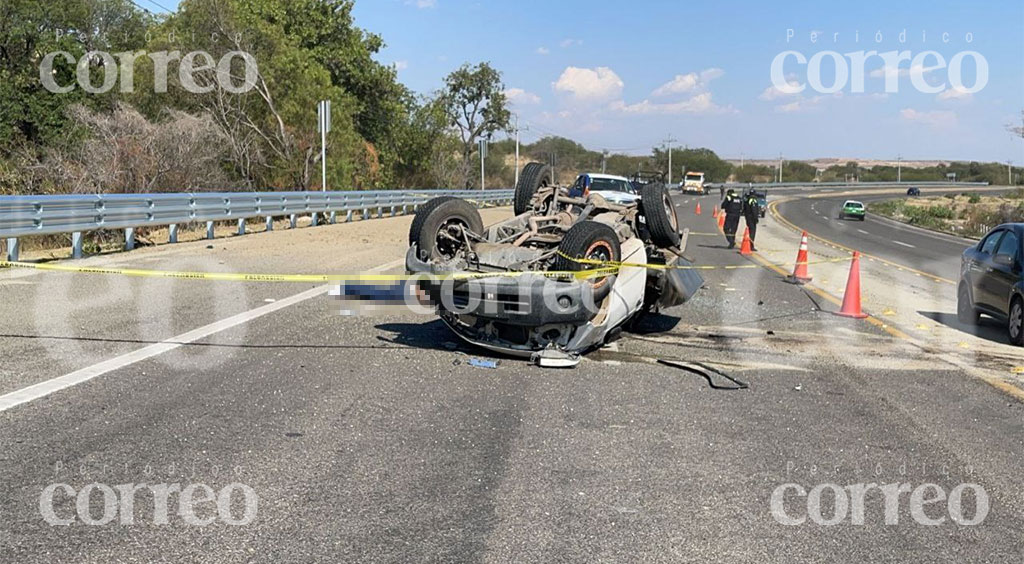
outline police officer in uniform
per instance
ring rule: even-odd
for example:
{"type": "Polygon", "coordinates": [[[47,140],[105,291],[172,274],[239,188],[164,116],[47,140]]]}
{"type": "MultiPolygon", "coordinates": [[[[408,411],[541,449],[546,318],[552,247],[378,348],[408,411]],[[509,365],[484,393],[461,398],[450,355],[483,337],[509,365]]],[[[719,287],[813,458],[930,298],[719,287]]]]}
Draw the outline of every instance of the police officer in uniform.
{"type": "Polygon", "coordinates": [[[754,243],[756,236],[757,226],[760,214],[760,207],[757,198],[751,190],[746,195],[743,205],[743,213],[746,224],[749,229],[749,233],[751,244],[751,250],[756,251],[754,243]]]}
{"type": "Polygon", "coordinates": [[[733,189],[729,189],[721,205],[721,209],[726,213],[724,224],[724,232],[730,249],[735,248],[735,237],[740,217],[743,211],[743,204],[740,198],[738,197],[733,189]]]}

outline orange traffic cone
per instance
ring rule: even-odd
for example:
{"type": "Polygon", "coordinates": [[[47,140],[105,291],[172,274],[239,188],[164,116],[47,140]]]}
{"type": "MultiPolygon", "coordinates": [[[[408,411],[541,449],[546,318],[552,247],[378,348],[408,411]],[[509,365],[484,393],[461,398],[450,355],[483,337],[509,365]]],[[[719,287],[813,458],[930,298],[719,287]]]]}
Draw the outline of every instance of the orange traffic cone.
{"type": "Polygon", "coordinates": [[[717,218],[719,211],[717,206],[716,204],[713,208],[712,218],[717,218]]]}
{"type": "Polygon", "coordinates": [[[749,227],[747,227],[744,232],[744,236],[742,242],[740,252],[741,255],[752,255],[752,243],[749,236],[749,227]]]}
{"type": "Polygon", "coordinates": [[[799,284],[805,284],[811,281],[812,277],[808,273],[808,249],[807,232],[803,231],[793,274],[785,279],[789,282],[799,284]]]}
{"type": "Polygon", "coordinates": [[[718,225],[719,229],[723,229],[724,231],[725,218],[725,214],[723,209],[723,212],[718,215],[718,225]]]}
{"type": "Polygon", "coordinates": [[[697,202],[695,209],[695,215],[701,215],[701,207],[699,202],[697,202]]]}
{"type": "Polygon", "coordinates": [[[841,308],[835,315],[854,318],[864,318],[869,317],[861,311],[860,283],[859,266],[859,252],[854,251],[849,276],[841,308]]]}

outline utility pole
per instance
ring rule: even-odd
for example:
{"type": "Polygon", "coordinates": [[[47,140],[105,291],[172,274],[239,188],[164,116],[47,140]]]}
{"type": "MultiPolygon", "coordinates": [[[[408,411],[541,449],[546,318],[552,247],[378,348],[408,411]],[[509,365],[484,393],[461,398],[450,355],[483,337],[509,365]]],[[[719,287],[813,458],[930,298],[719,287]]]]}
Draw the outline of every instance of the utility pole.
{"type": "MultiPolygon", "coordinates": [[[[515,114],[515,154],[515,185],[518,185],[519,175],[520,171],[519,162],[520,136],[520,130],[518,114],[515,114]]],[[[529,130],[529,128],[527,127],[522,130],[529,130]]]]}
{"type": "Polygon", "coordinates": [[[783,176],[782,169],[783,165],[783,161],[781,152],[780,151],[779,160],[779,166],[778,168],[779,172],[778,177],[779,181],[777,182],[782,183],[783,176]]]}
{"type": "Polygon", "coordinates": [[[743,168],[744,166],[744,153],[742,152],[740,153],[741,159],[741,164],[740,168],[743,168]]]}
{"type": "Polygon", "coordinates": [[[897,172],[897,183],[901,183],[901,155],[898,155],[897,158],[898,167],[897,172]]]}
{"type": "Polygon", "coordinates": [[[321,135],[321,152],[322,174],[322,191],[327,191],[326,170],[327,166],[326,159],[326,150],[327,134],[330,130],[331,126],[331,100],[321,100],[318,104],[318,130],[321,135]]]}
{"type": "Polygon", "coordinates": [[[668,153],[668,173],[667,184],[671,186],[672,174],[672,143],[678,140],[671,137],[671,133],[668,138],[662,141],[666,144],[668,153]]]}
{"type": "Polygon", "coordinates": [[[1008,166],[1008,185],[1013,185],[1012,176],[1012,160],[1008,160],[1007,162],[1008,166]]]}
{"type": "Polygon", "coordinates": [[[606,149],[604,149],[602,155],[602,163],[601,170],[602,174],[606,173],[606,166],[607,158],[610,152],[606,149]]]}

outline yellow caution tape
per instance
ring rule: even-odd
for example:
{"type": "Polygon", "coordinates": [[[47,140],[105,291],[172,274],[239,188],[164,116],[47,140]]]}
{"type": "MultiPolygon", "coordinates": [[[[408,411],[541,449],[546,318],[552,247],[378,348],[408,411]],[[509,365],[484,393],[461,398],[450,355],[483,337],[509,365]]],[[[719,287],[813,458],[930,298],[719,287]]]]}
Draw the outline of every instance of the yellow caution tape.
{"type": "Polygon", "coordinates": [[[499,277],[517,277],[531,274],[551,278],[572,278],[580,280],[606,276],[616,273],[619,268],[609,266],[578,271],[518,271],[481,273],[463,272],[448,274],[329,274],[325,275],[299,274],[271,274],[196,272],[72,266],[68,265],[43,264],[7,261],[0,261],[0,268],[14,268],[71,273],[112,275],[218,281],[255,282],[322,283],[349,281],[377,282],[428,278],[437,279],[473,279],[499,277]]]}
{"type": "MultiPolygon", "coordinates": [[[[572,257],[558,250],[558,255],[579,264],[592,265],[597,267],[578,271],[537,271],[461,272],[446,274],[421,273],[417,274],[273,274],[172,271],[120,268],[111,268],[8,261],[0,261],[0,268],[14,268],[56,272],[197,280],[249,282],[323,283],[347,281],[380,282],[428,278],[439,279],[475,279],[532,275],[560,279],[569,278],[581,280],[613,275],[622,267],[630,267],[660,270],[729,270],[761,268],[760,264],[722,265],[672,265],[618,261],[605,261],[572,257]]],[[[852,257],[807,261],[807,265],[849,261],[852,257]]],[[[778,263],[776,266],[791,266],[795,263],[778,263]]]]}
{"type": "MultiPolygon", "coordinates": [[[[606,267],[634,267],[661,270],[728,270],[761,268],[761,264],[721,265],[673,265],[608,261],[572,257],[558,250],[558,255],[579,264],[598,265],[606,267]]],[[[808,265],[851,261],[852,257],[838,258],[801,262],[808,265]]],[[[772,263],[778,266],[796,266],[796,262],[788,263],[772,263]]]]}

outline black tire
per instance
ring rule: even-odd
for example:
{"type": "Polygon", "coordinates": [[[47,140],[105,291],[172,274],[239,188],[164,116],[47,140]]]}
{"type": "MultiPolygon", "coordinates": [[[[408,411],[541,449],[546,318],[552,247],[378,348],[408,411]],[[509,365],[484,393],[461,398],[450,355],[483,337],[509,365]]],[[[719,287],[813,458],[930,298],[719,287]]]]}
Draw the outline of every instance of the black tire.
{"type": "MultiPolygon", "coordinates": [[[[554,271],[576,271],[599,268],[599,265],[578,262],[572,259],[589,259],[613,262],[621,261],[621,249],[616,232],[608,225],[594,221],[586,220],[573,225],[563,238],[558,248],[559,252],[554,261],[554,271]]],[[[602,300],[609,294],[615,276],[589,279],[593,285],[595,303],[602,300]]]]}
{"type": "Polygon", "coordinates": [[[530,210],[530,203],[534,195],[538,189],[549,185],[551,178],[551,167],[543,163],[532,162],[525,165],[521,173],[514,192],[514,212],[516,216],[530,210]]]}
{"type": "Polygon", "coordinates": [[[416,241],[422,228],[423,222],[433,209],[447,201],[457,200],[458,198],[451,196],[443,196],[434,198],[419,206],[416,210],[410,228],[408,239],[410,246],[416,241]]]}
{"type": "Polygon", "coordinates": [[[452,225],[459,224],[477,234],[482,234],[484,230],[482,219],[478,210],[467,201],[452,197],[440,197],[429,201],[417,210],[410,235],[410,243],[417,246],[418,257],[424,261],[442,258],[452,258],[459,246],[440,237],[441,231],[452,225]]]}
{"type": "Polygon", "coordinates": [[[1011,302],[1008,314],[1007,328],[1009,343],[1015,346],[1024,346],[1024,301],[1019,297],[1015,297],[1011,302]]]}
{"type": "Polygon", "coordinates": [[[957,297],[957,318],[959,322],[964,325],[973,326],[979,324],[979,314],[971,302],[968,290],[965,284],[961,284],[958,290],[957,297]]]}
{"type": "Polygon", "coordinates": [[[676,247],[680,242],[679,227],[674,205],[664,185],[657,183],[651,183],[642,187],[640,191],[640,203],[641,211],[646,221],[647,228],[651,235],[652,242],[659,247],[676,247]]]}
{"type": "Polygon", "coordinates": [[[864,216],[860,216],[858,220],[862,222],[865,221],[866,217],[864,216]]]}

